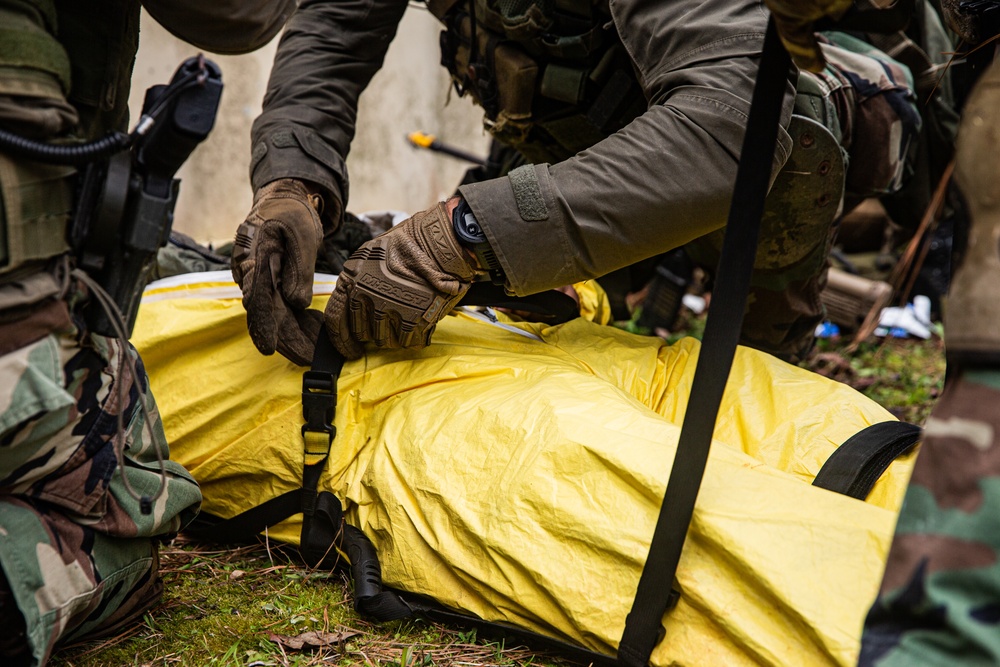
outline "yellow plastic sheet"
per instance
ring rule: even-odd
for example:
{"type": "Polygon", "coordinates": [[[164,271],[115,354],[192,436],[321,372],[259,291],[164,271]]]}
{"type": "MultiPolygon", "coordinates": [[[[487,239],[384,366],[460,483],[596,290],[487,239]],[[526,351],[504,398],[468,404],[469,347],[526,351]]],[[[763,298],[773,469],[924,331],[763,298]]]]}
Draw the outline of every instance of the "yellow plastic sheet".
{"type": "MultiPolygon", "coordinates": [[[[428,349],[377,353],[345,366],[340,380],[334,444],[323,486],[344,501],[348,520],[370,536],[380,556],[385,584],[434,598],[448,606],[614,654],[633,598],[672,462],[699,346],[693,339],[671,345],[579,319],[561,326],[494,323],[480,315],[446,317],[428,349]]],[[[863,618],[877,590],[896,515],[912,464],[912,456],[893,464],[865,503],[809,485],[836,446],[869,424],[894,419],[885,410],[848,387],[742,347],[736,356],[693,521],[678,572],[681,600],[665,619],[666,635],[652,656],[656,665],[850,665],[856,660],[863,618]]],[[[277,356],[261,357],[249,340],[238,290],[226,274],[194,274],[154,284],[145,296],[133,339],[148,368],[173,454],[202,484],[206,511],[226,518],[301,484],[301,369],[277,356]]],[[[300,527],[297,518],[269,531],[270,538],[297,543],[300,527]]],[[[316,291],[329,292],[333,280],[320,280],[316,291]]],[[[313,306],[321,309],[327,296],[318,293],[313,306]]]]}

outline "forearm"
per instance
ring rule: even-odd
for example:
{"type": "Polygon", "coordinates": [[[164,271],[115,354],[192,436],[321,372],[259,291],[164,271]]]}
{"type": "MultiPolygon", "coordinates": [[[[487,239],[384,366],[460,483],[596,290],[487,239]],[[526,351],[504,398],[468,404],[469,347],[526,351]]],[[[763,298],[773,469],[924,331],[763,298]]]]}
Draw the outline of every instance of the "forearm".
{"type": "Polygon", "coordinates": [[[349,187],[345,161],[354,135],[359,97],[383,63],[385,55],[406,7],[406,0],[304,0],[283,34],[275,59],[261,115],[255,120],[252,131],[251,181],[255,189],[278,178],[295,178],[315,183],[328,193],[346,202],[349,187]]]}
{"type": "MultiPolygon", "coordinates": [[[[576,156],[554,166],[536,165],[534,171],[461,188],[505,269],[511,289],[521,295],[598,276],[678,246],[725,224],[768,15],[755,0],[688,0],[655,4],[642,0],[615,0],[611,5],[614,26],[630,58],[649,105],[646,112],[617,133],[576,156]]],[[[790,137],[782,130],[773,162],[760,167],[774,171],[784,163],[790,149],[790,137]]],[[[787,85],[782,125],[788,127],[794,95],[792,82],[787,85]]]]}
{"type": "MultiPolygon", "coordinates": [[[[558,165],[534,165],[535,180],[523,173],[461,188],[505,269],[511,290],[522,295],[599,276],[683,244],[725,224],[746,120],[746,104],[729,93],[714,88],[679,88],[664,104],[654,106],[624,129],[581,154],[558,165]]],[[[771,165],[761,165],[775,172],[784,162],[790,149],[788,136],[783,132],[771,165]]],[[[790,115],[792,93],[790,86],[786,102],[785,123],[790,115]]]]}

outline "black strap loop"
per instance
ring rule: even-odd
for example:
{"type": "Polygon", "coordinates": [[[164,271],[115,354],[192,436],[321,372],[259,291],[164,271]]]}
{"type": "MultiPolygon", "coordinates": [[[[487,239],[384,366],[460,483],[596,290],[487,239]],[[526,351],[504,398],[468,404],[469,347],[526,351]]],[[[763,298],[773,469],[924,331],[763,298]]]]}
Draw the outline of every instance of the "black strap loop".
{"type": "Polygon", "coordinates": [[[849,438],[830,456],[814,479],[813,485],[846,495],[861,500],[865,500],[880,477],[894,460],[914,447],[921,440],[922,428],[905,422],[891,421],[871,425],[849,438]]]}

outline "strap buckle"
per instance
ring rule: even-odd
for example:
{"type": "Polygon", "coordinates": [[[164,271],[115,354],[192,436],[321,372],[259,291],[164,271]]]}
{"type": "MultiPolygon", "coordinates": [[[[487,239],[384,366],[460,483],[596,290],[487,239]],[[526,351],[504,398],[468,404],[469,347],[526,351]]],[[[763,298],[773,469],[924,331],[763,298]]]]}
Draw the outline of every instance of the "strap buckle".
{"type": "Polygon", "coordinates": [[[336,384],[336,374],[328,372],[311,370],[303,374],[302,400],[304,423],[301,428],[306,456],[324,457],[328,455],[337,432],[333,420],[337,403],[336,384]]]}

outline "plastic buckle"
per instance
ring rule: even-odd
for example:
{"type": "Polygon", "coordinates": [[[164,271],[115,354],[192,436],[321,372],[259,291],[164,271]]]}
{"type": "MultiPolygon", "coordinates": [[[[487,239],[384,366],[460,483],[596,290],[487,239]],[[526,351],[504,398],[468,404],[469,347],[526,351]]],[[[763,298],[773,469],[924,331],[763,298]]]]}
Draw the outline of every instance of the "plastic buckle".
{"type": "Polygon", "coordinates": [[[303,374],[302,400],[304,423],[301,428],[306,456],[328,456],[337,429],[333,423],[337,399],[336,394],[336,380],[333,373],[319,371],[308,371],[303,374]],[[314,437],[318,435],[322,438],[314,437]]]}

